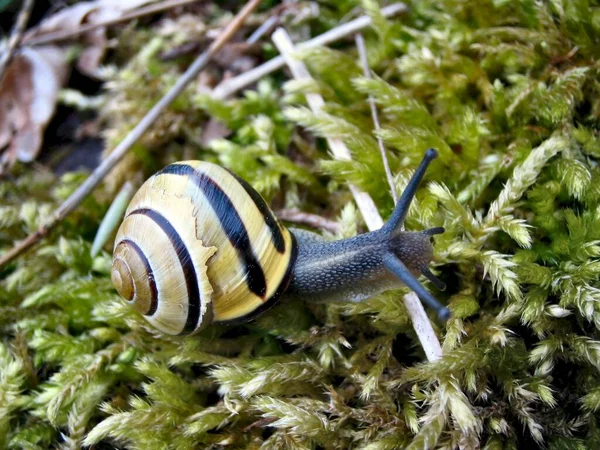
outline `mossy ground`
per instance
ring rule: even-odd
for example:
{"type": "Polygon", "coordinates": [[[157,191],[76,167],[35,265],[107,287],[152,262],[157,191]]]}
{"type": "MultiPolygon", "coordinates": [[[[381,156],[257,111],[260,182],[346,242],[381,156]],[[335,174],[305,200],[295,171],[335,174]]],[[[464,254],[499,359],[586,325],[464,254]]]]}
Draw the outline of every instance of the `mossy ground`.
{"type": "MultiPolygon", "coordinates": [[[[278,71],[232,100],[215,101],[192,86],[173,105],[104,184],[40,246],[0,272],[0,448],[77,448],[186,449],[190,448],[273,449],[531,448],[570,449],[600,448],[597,412],[600,406],[600,183],[598,126],[600,121],[600,4],[596,1],[421,0],[410,3],[410,12],[388,20],[381,18],[376,1],[316,2],[286,26],[297,42],[336,26],[340,19],[367,9],[376,25],[365,31],[370,66],[378,77],[364,79],[352,38],[303,54],[316,83],[289,82],[285,72],[278,71]],[[339,221],[343,237],[365,230],[346,187],[349,180],[370,193],[385,218],[393,206],[376,142],[367,99],[370,93],[378,103],[384,142],[400,190],[428,146],[439,150],[407,221],[409,230],[444,225],[446,233],[436,238],[435,272],[449,285],[446,292],[431,291],[454,312],[446,326],[437,328],[445,356],[428,364],[397,291],[360,304],[319,305],[283,304],[246,326],[215,326],[190,339],[157,336],[117,298],[108,278],[110,242],[100,256],[90,258],[90,247],[99,223],[124,180],[140,181],[168,162],[191,158],[215,161],[230,168],[253,184],[276,207],[294,207],[339,221]],[[341,137],[353,152],[353,161],[332,161],[326,149],[324,135],[341,137]],[[232,133],[203,146],[202,132],[210,118],[219,119],[232,133]],[[327,100],[326,112],[315,115],[306,107],[303,93],[316,90],[327,100]]],[[[198,32],[198,24],[228,19],[216,8],[210,18],[172,17],[170,26],[161,22],[124,28],[112,56],[116,71],[104,88],[105,100],[98,111],[108,152],[166,91],[194,56],[165,60],[159,56],[198,32]]],[[[16,167],[12,180],[0,182],[0,244],[4,250],[39,226],[87,175],[77,171],[58,177],[38,167],[16,167]]],[[[262,47],[263,58],[276,54],[270,43],[262,47]]]]}

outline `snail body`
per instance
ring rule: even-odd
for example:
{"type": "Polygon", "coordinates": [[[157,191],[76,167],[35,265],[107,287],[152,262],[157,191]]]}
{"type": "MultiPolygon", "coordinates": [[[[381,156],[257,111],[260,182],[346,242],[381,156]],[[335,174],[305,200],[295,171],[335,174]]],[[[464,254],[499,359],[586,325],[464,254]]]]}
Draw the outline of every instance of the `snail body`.
{"type": "Polygon", "coordinates": [[[440,227],[420,232],[405,232],[400,229],[410,203],[430,161],[436,157],[436,152],[430,149],[404,192],[389,221],[379,230],[346,239],[330,242],[311,232],[286,228],[280,224],[260,195],[246,182],[222,167],[208,162],[186,161],[170,164],[147,180],[132,198],[115,239],[111,279],[118,293],[160,331],[173,335],[193,334],[212,322],[237,323],[250,320],[272,306],[284,296],[308,301],[360,301],[387,290],[407,284],[422,299],[437,309],[440,316],[446,318],[448,313],[418,281],[415,275],[424,274],[439,287],[443,285],[427,268],[433,254],[429,236],[443,232],[440,227]]]}
{"type": "Polygon", "coordinates": [[[391,253],[400,258],[414,275],[427,271],[427,267],[433,255],[428,237],[440,229],[432,229],[432,231],[419,233],[403,232],[391,236],[380,230],[362,234],[351,238],[334,241],[312,242],[299,238],[298,255],[290,284],[285,295],[307,301],[321,302],[334,301],[344,301],[359,302],[391,289],[397,289],[403,285],[396,275],[386,268],[384,257],[391,253]]]}

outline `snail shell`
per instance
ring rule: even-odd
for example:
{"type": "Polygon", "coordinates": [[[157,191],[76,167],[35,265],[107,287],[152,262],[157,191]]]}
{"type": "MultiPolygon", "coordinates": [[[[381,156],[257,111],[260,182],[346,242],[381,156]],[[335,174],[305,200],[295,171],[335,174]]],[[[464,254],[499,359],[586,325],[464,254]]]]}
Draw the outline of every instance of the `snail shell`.
{"type": "Polygon", "coordinates": [[[111,278],[118,293],[160,331],[173,335],[194,333],[210,322],[240,322],[248,320],[273,305],[289,284],[296,255],[296,243],[292,234],[276,220],[264,200],[249,184],[218,165],[201,161],[184,161],[169,165],[146,181],[131,200],[115,240],[111,278]]]}

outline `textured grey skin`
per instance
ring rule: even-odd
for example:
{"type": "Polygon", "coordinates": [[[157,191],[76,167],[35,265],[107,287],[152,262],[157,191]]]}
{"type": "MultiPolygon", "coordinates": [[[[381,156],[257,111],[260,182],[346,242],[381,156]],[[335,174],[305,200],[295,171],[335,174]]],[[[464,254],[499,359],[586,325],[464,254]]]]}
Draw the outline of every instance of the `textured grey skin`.
{"type": "Polygon", "coordinates": [[[284,296],[314,302],[337,301],[349,301],[358,302],[388,290],[397,288],[404,285],[383,266],[383,255],[391,253],[395,255],[417,276],[429,263],[432,257],[430,237],[419,232],[404,232],[388,233],[380,230],[337,241],[318,241],[312,236],[293,231],[298,241],[298,254],[291,282],[284,296]]]}
{"type": "Polygon", "coordinates": [[[290,284],[284,296],[311,302],[344,301],[358,302],[388,290],[400,287],[405,283],[426,303],[438,312],[438,317],[444,321],[450,317],[450,310],[438,302],[418,281],[418,275],[423,274],[440,289],[445,289],[444,283],[433,275],[428,267],[433,255],[431,236],[445,232],[442,227],[433,228],[419,232],[408,232],[400,231],[412,200],[430,162],[438,156],[434,149],[428,149],[421,162],[400,198],[388,222],[379,230],[339,241],[328,242],[313,233],[295,230],[294,234],[298,243],[297,256],[290,284]]]}

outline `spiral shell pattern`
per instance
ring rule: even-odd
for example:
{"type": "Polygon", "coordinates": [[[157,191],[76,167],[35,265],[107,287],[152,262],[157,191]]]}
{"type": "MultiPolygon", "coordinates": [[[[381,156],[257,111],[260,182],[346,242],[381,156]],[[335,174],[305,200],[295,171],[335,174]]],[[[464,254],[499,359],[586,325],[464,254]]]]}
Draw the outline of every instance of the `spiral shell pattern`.
{"type": "Polygon", "coordinates": [[[115,240],[111,278],[118,293],[154,326],[164,333],[175,335],[194,333],[212,321],[234,323],[248,320],[273,305],[288,286],[296,256],[296,243],[292,234],[276,220],[264,200],[249,184],[216,164],[198,161],[184,161],[169,165],[146,181],[130,202],[115,240]]]}

